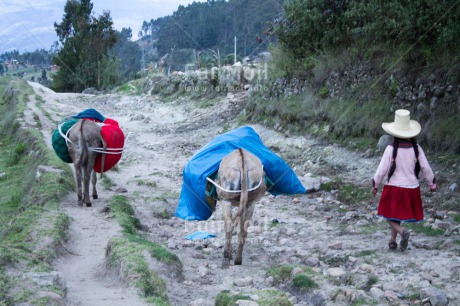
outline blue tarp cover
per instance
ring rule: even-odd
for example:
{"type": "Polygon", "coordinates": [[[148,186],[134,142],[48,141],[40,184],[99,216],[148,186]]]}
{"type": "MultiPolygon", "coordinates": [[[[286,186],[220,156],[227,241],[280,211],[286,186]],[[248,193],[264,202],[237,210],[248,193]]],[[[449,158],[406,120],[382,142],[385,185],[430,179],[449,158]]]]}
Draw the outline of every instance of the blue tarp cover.
{"type": "Polygon", "coordinates": [[[99,120],[100,122],[104,122],[105,121],[105,117],[99,112],[96,110],[92,108],[88,108],[90,109],[87,109],[74,116],[72,116],[72,118],[79,119],[87,118],[91,118],[99,120]]]}
{"type": "Polygon", "coordinates": [[[185,239],[194,241],[199,240],[203,240],[205,239],[217,237],[217,235],[215,234],[211,234],[206,232],[200,231],[193,233],[185,237],[185,239]]]}
{"type": "Polygon", "coordinates": [[[252,127],[245,126],[218,136],[196,153],[186,165],[183,171],[183,184],[179,201],[175,216],[187,220],[206,220],[211,216],[213,211],[206,201],[205,189],[206,187],[206,178],[218,170],[221,160],[227,155],[238,148],[242,148],[250,152],[259,158],[263,164],[265,173],[274,184],[268,191],[273,195],[286,194],[298,194],[307,193],[294,172],[284,160],[267,148],[252,127]]]}

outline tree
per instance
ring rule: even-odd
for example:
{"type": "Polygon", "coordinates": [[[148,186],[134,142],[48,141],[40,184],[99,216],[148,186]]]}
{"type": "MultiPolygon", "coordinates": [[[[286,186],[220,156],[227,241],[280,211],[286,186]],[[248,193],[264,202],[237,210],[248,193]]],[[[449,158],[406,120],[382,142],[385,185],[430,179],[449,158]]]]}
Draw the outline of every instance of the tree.
{"type": "Polygon", "coordinates": [[[43,81],[47,81],[47,73],[45,69],[42,69],[41,73],[41,77],[43,81]]]}
{"type": "Polygon", "coordinates": [[[0,76],[3,76],[4,72],[4,68],[3,64],[0,63],[0,76]]]}
{"type": "Polygon", "coordinates": [[[132,32],[131,28],[123,28],[120,33],[117,30],[118,42],[110,52],[119,59],[119,66],[117,70],[119,77],[116,84],[119,84],[135,78],[136,73],[140,70],[141,49],[137,43],[131,41],[132,36],[132,32]]]}
{"type": "MultiPolygon", "coordinates": [[[[53,59],[53,63],[59,65],[60,69],[53,78],[53,88],[58,91],[69,91],[78,92],[89,87],[95,87],[99,89],[102,87],[102,78],[101,73],[112,73],[114,69],[105,69],[109,66],[112,66],[116,59],[108,55],[109,49],[114,46],[117,41],[117,37],[115,31],[112,27],[113,23],[109,12],[104,12],[100,17],[95,17],[92,13],[93,5],[90,0],[68,0],[65,5],[63,18],[60,24],[54,24],[61,48],[53,59]]],[[[106,80],[112,78],[104,76],[106,80]]]]}
{"type": "Polygon", "coordinates": [[[175,46],[179,49],[193,49],[205,51],[209,49],[220,49],[223,55],[233,52],[235,35],[238,39],[237,50],[238,55],[246,56],[266,50],[270,41],[264,36],[267,25],[282,13],[282,0],[265,1],[262,6],[260,0],[209,0],[205,2],[194,2],[187,6],[180,5],[173,15],[164,17],[164,20],[155,20],[156,27],[155,32],[158,39],[157,47],[160,56],[170,52],[171,48],[175,46]]]}

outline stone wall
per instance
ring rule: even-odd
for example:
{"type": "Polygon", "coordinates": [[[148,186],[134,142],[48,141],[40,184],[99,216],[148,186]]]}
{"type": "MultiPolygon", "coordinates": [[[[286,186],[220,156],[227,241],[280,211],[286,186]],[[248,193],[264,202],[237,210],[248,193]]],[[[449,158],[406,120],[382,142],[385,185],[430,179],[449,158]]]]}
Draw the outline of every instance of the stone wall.
{"type": "Polygon", "coordinates": [[[161,95],[165,96],[176,95],[189,94],[193,96],[205,96],[211,94],[225,94],[229,92],[235,92],[247,90],[251,84],[262,78],[266,78],[266,69],[263,65],[250,67],[237,64],[230,66],[225,66],[220,68],[214,67],[207,70],[202,70],[182,72],[174,72],[169,75],[157,74],[148,76],[143,89],[144,93],[154,95],[161,95]]]}

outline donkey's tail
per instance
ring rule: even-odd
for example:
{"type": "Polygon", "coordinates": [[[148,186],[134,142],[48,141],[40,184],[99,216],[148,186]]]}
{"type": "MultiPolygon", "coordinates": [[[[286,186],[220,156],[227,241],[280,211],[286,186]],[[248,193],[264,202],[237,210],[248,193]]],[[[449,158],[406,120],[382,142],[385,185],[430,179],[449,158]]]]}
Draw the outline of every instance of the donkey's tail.
{"type": "Polygon", "coordinates": [[[78,142],[78,159],[76,165],[78,167],[82,166],[87,164],[88,160],[88,146],[87,141],[84,136],[83,133],[85,120],[81,120],[80,129],[80,136],[78,142]]]}
{"type": "Polygon", "coordinates": [[[245,212],[246,207],[247,205],[248,197],[247,176],[247,172],[245,166],[244,154],[242,150],[243,149],[239,149],[240,156],[242,161],[241,166],[241,190],[239,206],[238,211],[233,221],[235,224],[238,218],[241,222],[241,217],[245,212]]]}

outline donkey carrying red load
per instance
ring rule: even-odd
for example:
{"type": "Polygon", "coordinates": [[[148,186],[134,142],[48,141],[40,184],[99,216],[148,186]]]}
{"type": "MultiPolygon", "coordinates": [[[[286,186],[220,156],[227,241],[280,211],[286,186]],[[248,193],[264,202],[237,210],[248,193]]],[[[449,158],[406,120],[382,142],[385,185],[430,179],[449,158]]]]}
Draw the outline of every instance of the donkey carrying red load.
{"type": "Polygon", "coordinates": [[[109,170],[115,166],[121,158],[124,144],[124,135],[122,131],[119,127],[118,122],[112,119],[103,117],[99,112],[93,109],[88,109],[75,116],[71,119],[65,120],[59,124],[52,137],[52,144],[56,153],[63,161],[74,164],[76,175],[76,185],[78,199],[78,203],[81,207],[84,202],[88,207],[92,205],[89,196],[89,182],[91,177],[93,199],[98,199],[97,191],[95,186],[97,181],[96,172],[101,173],[101,177],[104,172],[109,170]]]}

